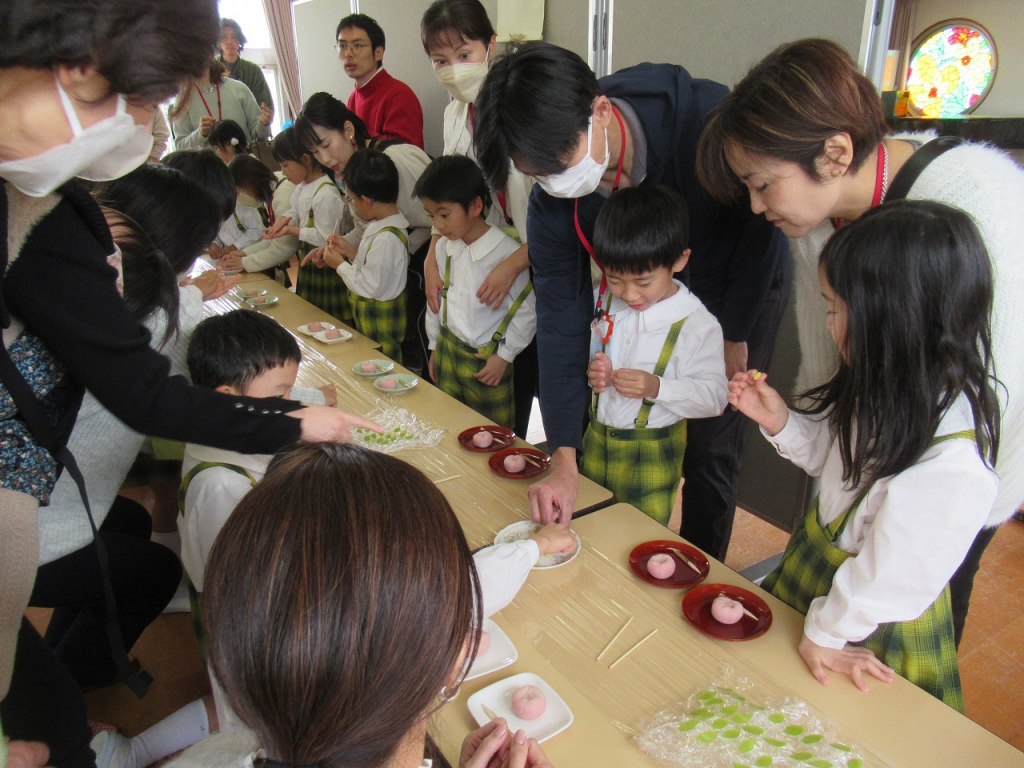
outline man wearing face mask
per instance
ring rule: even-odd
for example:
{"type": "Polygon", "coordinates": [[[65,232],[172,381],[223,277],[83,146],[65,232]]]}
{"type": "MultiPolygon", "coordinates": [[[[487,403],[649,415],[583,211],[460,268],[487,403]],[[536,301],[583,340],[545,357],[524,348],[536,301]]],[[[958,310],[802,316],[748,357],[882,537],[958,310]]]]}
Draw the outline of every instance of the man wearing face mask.
{"type": "MultiPolygon", "coordinates": [[[[537,303],[541,406],[555,469],[529,490],[533,519],[569,523],[578,489],[576,454],[582,447],[582,426],[588,399],[586,381],[594,307],[590,246],[594,222],[606,199],[619,188],[644,184],[664,184],[683,195],[689,207],[692,255],[686,275],[690,289],[719,320],[725,335],[726,374],[767,365],[788,292],[791,266],[784,236],[744,206],[728,208],[716,204],[697,183],[694,168],[697,143],[707,116],[728,92],[724,85],[693,78],[678,65],[642,64],[597,80],[584,61],[573,53],[545,43],[529,43],[494,64],[475,103],[475,145],[482,168],[493,187],[504,183],[509,162],[538,181],[530,200],[528,227],[537,303]]],[[[743,425],[737,414],[728,411],[720,417],[688,421],[682,536],[723,560],[732,528],[743,425]]]]}

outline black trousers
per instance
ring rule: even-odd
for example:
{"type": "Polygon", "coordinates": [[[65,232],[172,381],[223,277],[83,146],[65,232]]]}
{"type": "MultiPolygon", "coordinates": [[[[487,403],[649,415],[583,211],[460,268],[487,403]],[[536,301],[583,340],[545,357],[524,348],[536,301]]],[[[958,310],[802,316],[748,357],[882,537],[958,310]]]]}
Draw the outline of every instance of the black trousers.
{"type": "MultiPolygon", "coordinates": [[[[728,407],[721,416],[687,420],[687,445],[683,463],[683,517],[680,536],[724,562],[732,532],[736,503],[736,485],[740,467],[747,417],[728,407]]],[[[766,369],[771,359],[777,334],[791,290],[792,280],[792,261],[788,251],[780,262],[761,311],[748,339],[748,368],[766,369]]],[[[717,309],[713,303],[705,302],[707,307],[714,315],[717,309]]]]}
{"type": "Polygon", "coordinates": [[[983,554],[998,530],[998,526],[986,529],[982,529],[976,537],[963,562],[949,582],[956,646],[958,649],[964,632],[975,575],[979,569],[983,554]]]}
{"type": "MultiPolygon", "coordinates": [[[[116,669],[105,627],[106,608],[95,544],[89,545],[39,568],[29,605],[55,609],[45,635],[46,643],[80,686],[108,685],[116,680],[116,669]]],[[[144,630],[164,609],[174,594],[182,574],[181,566],[175,554],[165,547],[150,541],[151,517],[140,504],[118,496],[99,531],[109,556],[109,573],[116,600],[118,619],[125,647],[130,649],[144,630]]]]}
{"type": "Polygon", "coordinates": [[[522,439],[526,441],[533,400],[538,388],[539,366],[538,362],[536,337],[530,343],[515,359],[513,373],[515,405],[515,417],[514,432],[522,439]]]}

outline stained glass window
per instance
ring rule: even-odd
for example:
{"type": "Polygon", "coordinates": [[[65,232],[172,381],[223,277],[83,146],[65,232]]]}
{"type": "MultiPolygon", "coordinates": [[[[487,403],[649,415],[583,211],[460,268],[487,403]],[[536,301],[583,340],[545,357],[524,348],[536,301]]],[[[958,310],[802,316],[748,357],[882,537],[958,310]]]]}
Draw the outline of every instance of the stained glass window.
{"type": "Polygon", "coordinates": [[[958,19],[940,23],[928,29],[915,41],[909,67],[906,87],[914,110],[923,117],[934,118],[956,116],[973,111],[982,101],[990,88],[994,78],[996,65],[996,50],[990,34],[981,26],[968,20],[958,19]]]}

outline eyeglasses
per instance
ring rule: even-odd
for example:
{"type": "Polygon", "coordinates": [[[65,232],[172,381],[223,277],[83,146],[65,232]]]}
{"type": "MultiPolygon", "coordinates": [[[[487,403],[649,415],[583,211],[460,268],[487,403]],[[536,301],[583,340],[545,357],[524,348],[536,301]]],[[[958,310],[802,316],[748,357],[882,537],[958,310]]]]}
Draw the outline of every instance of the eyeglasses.
{"type": "Polygon", "coordinates": [[[360,42],[351,43],[343,42],[337,42],[334,47],[337,52],[341,54],[353,53],[353,54],[357,55],[370,46],[369,44],[360,42]]]}

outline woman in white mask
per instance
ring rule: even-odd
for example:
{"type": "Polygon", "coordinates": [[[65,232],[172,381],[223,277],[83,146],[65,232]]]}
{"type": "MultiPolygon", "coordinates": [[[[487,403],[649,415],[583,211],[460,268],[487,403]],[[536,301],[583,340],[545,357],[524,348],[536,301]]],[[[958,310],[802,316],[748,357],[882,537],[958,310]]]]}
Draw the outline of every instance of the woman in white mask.
{"type": "Polygon", "coordinates": [[[117,289],[116,254],[109,230],[97,204],[72,178],[114,179],[146,161],[152,145],[149,133],[154,106],[176,93],[186,79],[200,75],[221,32],[215,0],[133,0],[7,0],[0,8],[0,202],[7,237],[1,238],[3,347],[0,357],[0,606],[0,698],[7,694],[17,637],[16,680],[29,689],[47,673],[52,684],[30,693],[35,702],[15,701],[14,686],[0,708],[0,719],[10,738],[47,741],[52,765],[93,765],[81,696],[28,623],[17,630],[34,581],[39,545],[35,510],[48,499],[59,470],[54,454],[69,434],[84,387],[127,425],[146,434],[265,453],[300,438],[347,439],[349,425],[365,421],[333,409],[303,407],[289,401],[248,401],[190,387],[181,377],[168,377],[168,361],[149,347],[149,332],[133,320],[117,289]],[[56,432],[54,441],[39,438],[46,431],[56,432]],[[40,416],[33,429],[23,419],[40,416]]]}
{"type": "MultiPolygon", "coordinates": [[[[476,160],[473,144],[474,122],[474,103],[496,54],[497,38],[483,5],[477,0],[436,0],[427,9],[421,21],[421,39],[437,79],[452,98],[444,113],[444,155],[464,155],[476,160]]],[[[481,303],[498,308],[518,275],[529,267],[526,221],[528,202],[535,179],[521,173],[509,161],[509,175],[504,189],[492,191],[492,205],[487,215],[487,222],[504,229],[521,243],[521,247],[490,273],[476,295],[481,303]]],[[[515,373],[516,413],[516,433],[525,439],[537,382],[536,343],[532,342],[516,359],[515,373]]],[[[433,311],[439,311],[442,280],[432,253],[439,236],[435,231],[424,270],[427,299],[433,311]]]]}

